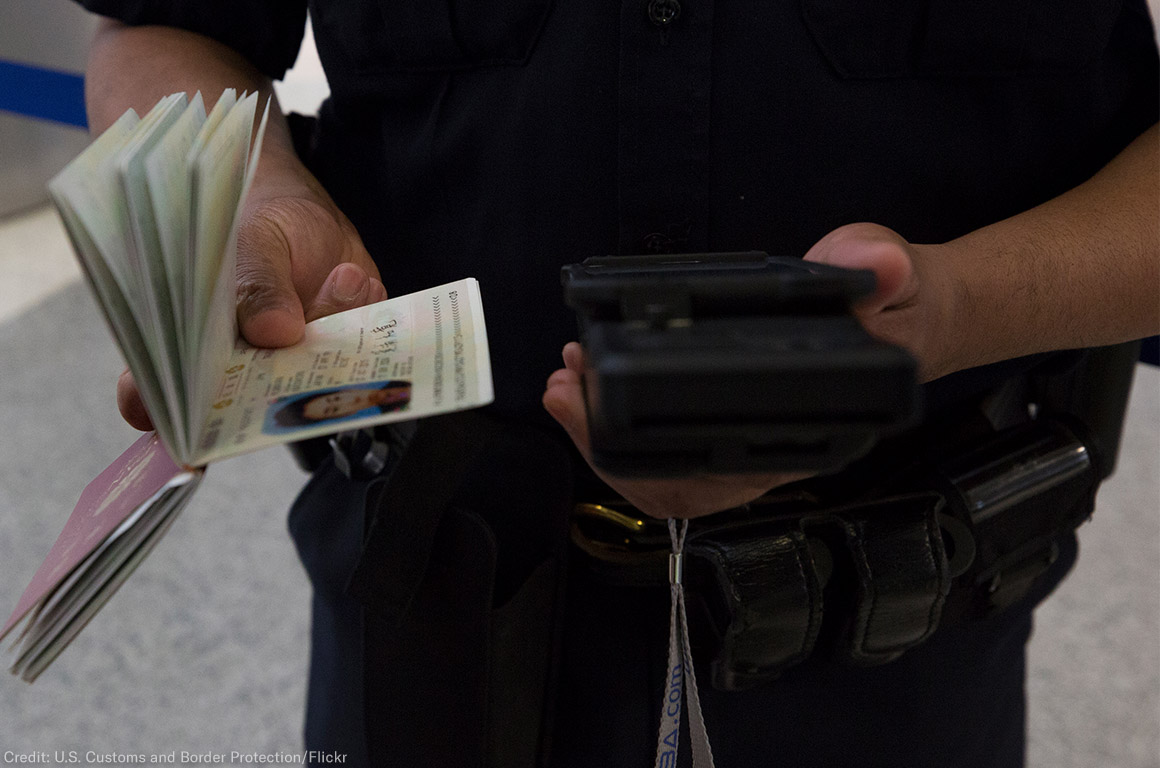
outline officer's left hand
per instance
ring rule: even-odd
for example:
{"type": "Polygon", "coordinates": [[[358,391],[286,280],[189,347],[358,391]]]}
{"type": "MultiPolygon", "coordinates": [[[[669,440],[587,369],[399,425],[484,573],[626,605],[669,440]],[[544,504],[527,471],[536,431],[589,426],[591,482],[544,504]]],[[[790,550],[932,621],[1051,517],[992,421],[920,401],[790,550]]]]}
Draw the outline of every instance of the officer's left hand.
{"type": "MultiPolygon", "coordinates": [[[[863,222],[841,227],[826,235],[805,255],[808,260],[875,272],[878,290],[853,310],[870,334],[907,348],[917,358],[922,379],[927,381],[959,367],[953,362],[954,345],[943,338],[949,312],[953,311],[953,286],[938,262],[938,245],[912,245],[889,228],[863,222]]],[[[684,477],[651,479],[616,477],[596,470],[602,479],[642,512],[657,517],[691,518],[714,513],[752,501],[778,485],[804,478],[804,474],[774,473],[726,475],[702,474],[684,477]]],[[[583,351],[575,341],[564,348],[565,368],[551,374],[542,400],[546,409],[566,430],[591,465],[585,404],[581,386],[583,351]]]]}
{"type": "Polygon", "coordinates": [[[961,344],[947,332],[958,298],[952,278],[945,268],[952,256],[945,245],[913,245],[891,229],[871,223],[857,223],[840,227],[827,234],[806,253],[805,260],[853,269],[865,269],[875,272],[877,288],[874,294],[854,307],[854,313],[871,335],[907,349],[918,360],[920,379],[928,381],[967,366],[970,362],[960,359],[964,351],[961,344]]]}
{"type": "MultiPolygon", "coordinates": [[[[756,499],[773,487],[805,477],[801,474],[782,473],[726,474],[697,474],[683,477],[643,478],[613,476],[593,467],[600,478],[643,513],[659,518],[694,518],[742,505],[756,499]]],[[[573,341],[565,346],[563,352],[565,367],[550,375],[542,401],[549,413],[563,426],[587,461],[592,465],[585,404],[581,386],[581,373],[584,367],[582,347],[573,341]]]]}

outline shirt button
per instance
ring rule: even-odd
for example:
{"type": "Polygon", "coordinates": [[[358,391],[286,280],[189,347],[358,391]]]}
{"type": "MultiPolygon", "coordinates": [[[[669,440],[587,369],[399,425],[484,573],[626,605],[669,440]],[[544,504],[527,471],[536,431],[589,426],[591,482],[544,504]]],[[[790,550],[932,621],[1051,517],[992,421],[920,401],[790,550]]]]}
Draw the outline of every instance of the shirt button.
{"type": "Polygon", "coordinates": [[[647,8],[648,16],[651,22],[660,27],[666,27],[676,21],[680,14],[681,10],[681,6],[678,0],[649,0],[647,8]]]}
{"type": "Polygon", "coordinates": [[[659,254],[669,254],[673,252],[673,243],[672,239],[658,232],[654,232],[642,238],[641,244],[645,253],[654,255],[659,254]]]}

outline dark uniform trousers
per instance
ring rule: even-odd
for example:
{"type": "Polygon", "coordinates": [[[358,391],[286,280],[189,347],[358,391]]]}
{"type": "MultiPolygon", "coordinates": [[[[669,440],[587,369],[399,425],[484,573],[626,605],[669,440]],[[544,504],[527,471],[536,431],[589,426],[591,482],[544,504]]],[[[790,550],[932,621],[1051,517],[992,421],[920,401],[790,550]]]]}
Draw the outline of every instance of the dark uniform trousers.
{"type": "MultiPolygon", "coordinates": [[[[377,766],[640,766],[653,760],[667,647],[668,587],[614,583],[594,572],[585,558],[560,546],[573,492],[569,453],[519,429],[509,446],[489,435],[486,443],[503,461],[482,460],[457,491],[433,500],[427,511],[384,507],[383,476],[350,479],[326,459],[292,510],[290,528],[315,588],[306,747],[348,754],[350,763],[377,766]],[[375,543],[375,525],[397,526],[402,533],[385,547],[375,543]],[[438,523],[420,519],[439,505],[438,523]],[[538,442],[534,451],[521,452],[518,446],[538,442]]],[[[1022,766],[1024,749],[1024,647],[1031,629],[1031,610],[1065,575],[1075,558],[1075,535],[1062,535],[1054,562],[1019,602],[994,616],[946,627],[886,665],[855,665],[821,650],[768,682],[745,690],[716,691],[704,656],[697,659],[703,707],[718,766],[770,763],[798,766],[959,766],[975,768],[1022,766]]],[[[441,487],[438,470],[415,481],[441,487]]]]}

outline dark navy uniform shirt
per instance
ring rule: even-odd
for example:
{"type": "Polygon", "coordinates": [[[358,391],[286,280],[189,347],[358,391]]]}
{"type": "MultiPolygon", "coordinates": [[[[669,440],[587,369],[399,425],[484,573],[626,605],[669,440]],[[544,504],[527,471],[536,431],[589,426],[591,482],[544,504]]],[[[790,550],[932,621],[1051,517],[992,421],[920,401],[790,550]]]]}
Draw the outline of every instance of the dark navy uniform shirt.
{"type": "MultiPolygon", "coordinates": [[[[495,369],[497,409],[547,421],[539,402],[546,376],[559,365],[559,349],[575,335],[575,321],[560,303],[559,266],[593,255],[658,251],[756,250],[798,256],[837,225],[866,220],[890,227],[912,242],[941,242],[1031,207],[1083,181],[1157,119],[1158,64],[1144,0],[1021,0],[865,2],[849,0],[635,0],[615,3],[568,0],[379,0],[372,2],[312,1],[308,10],[333,95],[322,108],[309,163],[362,235],[391,294],[398,295],[470,275],[480,279],[495,369]]],[[[200,0],[196,2],[84,0],[90,9],[136,22],[164,23],[200,31],[229,43],[274,78],[296,58],[307,9],[304,0],[200,0]]],[[[975,386],[962,375],[944,386],[954,391],[975,386]]]]}
{"type": "MultiPolygon", "coordinates": [[[[361,234],[393,296],[470,275],[480,279],[496,380],[496,410],[547,423],[539,398],[564,343],[575,337],[575,321],[560,301],[559,266],[594,255],[659,251],[757,250],[798,256],[834,227],[862,220],[889,226],[912,242],[942,242],[1027,209],[1084,181],[1157,119],[1158,71],[1155,41],[1144,0],[622,0],[310,0],[315,36],[332,92],[313,131],[306,159],[361,234]]],[[[995,621],[937,637],[884,668],[862,669],[805,663],[771,686],[740,695],[702,690],[720,765],[1014,766],[1022,759],[1022,647],[1030,627],[1028,607],[995,621]]],[[[555,755],[561,766],[640,765],[650,762],[657,722],[653,699],[665,642],[667,603],[640,605],[620,590],[597,585],[569,597],[569,657],[564,670],[555,755]]],[[[304,0],[82,0],[90,9],[135,23],[166,23],[211,35],[238,49],[269,76],[279,77],[297,55],[308,3],[304,0]]],[[[1028,364],[1018,362],[949,376],[929,390],[932,407],[967,395],[1028,364]]]]}

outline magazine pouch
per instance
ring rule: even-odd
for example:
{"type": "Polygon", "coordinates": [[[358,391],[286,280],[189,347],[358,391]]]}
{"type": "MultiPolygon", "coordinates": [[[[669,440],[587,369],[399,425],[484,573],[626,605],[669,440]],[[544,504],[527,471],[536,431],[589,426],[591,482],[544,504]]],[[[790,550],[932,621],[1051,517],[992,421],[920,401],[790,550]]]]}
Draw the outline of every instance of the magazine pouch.
{"type": "MultiPolygon", "coordinates": [[[[784,489],[739,508],[692,522],[685,547],[690,560],[686,576],[694,653],[709,661],[710,685],[721,691],[743,690],[769,682],[821,649],[826,656],[860,664],[886,663],[930,637],[936,629],[957,564],[948,559],[942,526],[944,501],[938,492],[916,491],[839,504],[822,504],[811,494],[784,489]]],[[[570,535],[584,564],[601,579],[614,584],[659,586],[665,584],[668,550],[659,532],[664,525],[601,505],[578,504],[570,535]],[[621,521],[638,522],[635,533],[621,521]]]]}
{"type": "Polygon", "coordinates": [[[939,515],[944,505],[943,499],[936,493],[914,493],[868,504],[836,515],[845,535],[845,544],[850,564],[853,603],[841,648],[842,654],[848,661],[863,664],[887,663],[929,638],[939,626],[941,613],[951,585],[951,566],[948,560],[939,515]]]}
{"type": "Polygon", "coordinates": [[[535,428],[506,424],[471,411],[423,420],[394,473],[368,499],[368,526],[363,552],[348,589],[364,606],[366,732],[370,764],[383,767],[437,765],[445,768],[536,767],[550,729],[549,704],[561,606],[567,516],[571,497],[571,457],[561,445],[535,428]]]}
{"type": "Polygon", "coordinates": [[[830,570],[828,554],[807,534],[803,519],[773,518],[714,528],[693,528],[686,546],[695,564],[708,566],[705,570],[714,589],[704,591],[719,595],[715,614],[724,618],[716,623],[719,640],[710,665],[710,683],[719,690],[741,690],[773,678],[783,670],[805,659],[813,650],[822,622],[822,588],[830,570]]]}
{"type": "Polygon", "coordinates": [[[740,690],[767,682],[812,654],[823,633],[823,617],[842,628],[826,642],[835,656],[859,664],[887,663],[934,633],[952,579],[938,517],[944,503],[937,493],[910,493],[839,507],[787,514],[795,505],[751,504],[749,520],[699,526],[686,543],[695,564],[704,564],[715,588],[702,592],[714,614],[717,640],[710,665],[712,685],[719,690],[740,690]]]}

